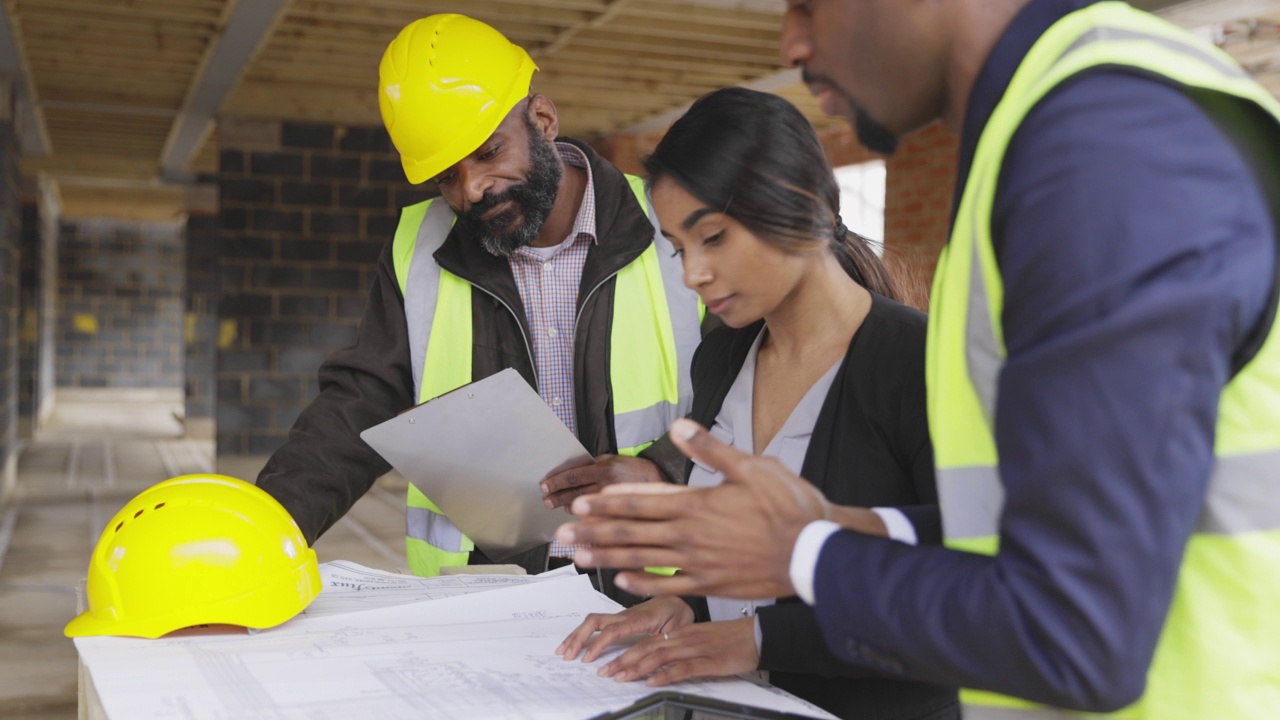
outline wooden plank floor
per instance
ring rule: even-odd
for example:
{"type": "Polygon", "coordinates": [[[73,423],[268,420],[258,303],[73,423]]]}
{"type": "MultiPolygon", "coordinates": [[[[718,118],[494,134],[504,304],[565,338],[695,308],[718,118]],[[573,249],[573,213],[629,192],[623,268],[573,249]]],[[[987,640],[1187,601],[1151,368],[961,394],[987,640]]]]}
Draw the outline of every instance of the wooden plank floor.
{"type": "MultiPolygon", "coordinates": [[[[266,458],[258,457],[214,458],[212,439],[186,437],[172,397],[145,391],[123,398],[121,390],[100,393],[63,394],[49,424],[18,455],[16,482],[0,503],[0,718],[75,718],[77,710],[77,662],[73,643],[62,635],[62,627],[75,615],[75,586],[85,574],[90,553],[108,519],[133,496],[150,485],[178,474],[216,471],[253,481],[266,458]]],[[[321,561],[347,559],[382,569],[403,569],[404,480],[394,477],[385,478],[315,545],[321,561]]]]}

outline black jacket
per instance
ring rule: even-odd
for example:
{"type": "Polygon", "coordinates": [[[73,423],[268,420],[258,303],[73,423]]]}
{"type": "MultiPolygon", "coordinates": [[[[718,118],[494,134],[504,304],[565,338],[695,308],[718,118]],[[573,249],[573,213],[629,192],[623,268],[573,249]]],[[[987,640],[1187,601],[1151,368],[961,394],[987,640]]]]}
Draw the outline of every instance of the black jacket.
{"type": "MultiPolygon", "coordinates": [[[[283,504],[298,523],[307,541],[312,543],[345,513],[390,466],[359,438],[359,433],[415,405],[403,296],[397,283],[389,241],[379,259],[378,270],[354,345],[334,352],[319,369],[320,393],[298,417],[285,444],[272,455],[256,483],[283,504]]],[[[593,455],[616,452],[609,368],[615,274],[639,256],[653,241],[654,228],[622,173],[581,142],[561,138],[583,150],[591,165],[596,202],[597,238],[585,260],[578,300],[580,316],[573,353],[578,438],[593,455]]],[[[441,267],[473,284],[473,379],[478,380],[513,367],[536,389],[538,379],[524,339],[529,333],[526,315],[508,261],[490,254],[456,227],[434,256],[441,267]]],[[[643,454],[656,462],[669,479],[683,479],[683,458],[665,438],[643,454]]],[[[545,546],[504,561],[518,563],[532,573],[546,569],[545,546]]],[[[478,550],[471,555],[471,563],[489,562],[478,550]]]]}
{"type": "MultiPolygon", "coordinates": [[[[800,474],[837,504],[860,506],[907,506],[937,503],[932,451],[926,420],[924,358],[926,317],[920,312],[874,294],[872,310],[854,336],[818,416],[800,474]]],[[[762,634],[760,669],[770,670],[770,682],[841,717],[862,720],[930,720],[959,717],[956,690],[881,676],[863,667],[845,663],[828,650],[813,610],[793,596],[757,610],[762,634]]],[[[711,427],[763,324],[763,320],[740,330],[724,328],[708,334],[695,356],[693,366],[694,399],[692,417],[706,427],[711,427]]],[[[709,621],[705,599],[687,597],[698,621],[709,621]]]]}

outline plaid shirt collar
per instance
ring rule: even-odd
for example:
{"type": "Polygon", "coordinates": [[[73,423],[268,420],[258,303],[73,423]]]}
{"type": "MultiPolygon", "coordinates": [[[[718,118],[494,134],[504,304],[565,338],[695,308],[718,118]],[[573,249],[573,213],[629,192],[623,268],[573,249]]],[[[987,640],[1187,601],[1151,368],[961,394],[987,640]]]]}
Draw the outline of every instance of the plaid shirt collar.
{"type": "Polygon", "coordinates": [[[569,143],[556,141],[555,146],[561,158],[566,164],[583,169],[586,174],[586,182],[581,205],[573,227],[566,239],[576,239],[584,235],[593,242],[598,242],[597,234],[596,207],[592,170],[586,154],[580,149],[569,143]]]}

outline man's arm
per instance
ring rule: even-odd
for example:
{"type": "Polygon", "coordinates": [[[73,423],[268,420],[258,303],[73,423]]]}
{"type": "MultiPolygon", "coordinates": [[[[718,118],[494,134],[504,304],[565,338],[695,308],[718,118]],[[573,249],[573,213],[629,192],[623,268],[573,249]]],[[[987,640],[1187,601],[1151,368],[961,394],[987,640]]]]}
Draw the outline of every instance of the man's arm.
{"type": "Polygon", "coordinates": [[[281,502],[294,518],[311,544],[350,508],[390,466],[359,438],[359,432],[390,418],[413,404],[412,378],[403,303],[394,272],[388,243],[379,260],[378,269],[359,328],[355,345],[335,351],[319,369],[320,393],[298,417],[285,444],[274,453],[258,477],[257,484],[281,502]]]}
{"type": "Polygon", "coordinates": [[[995,431],[1006,498],[1000,529],[1000,554],[989,558],[937,549],[911,549],[843,532],[830,537],[815,570],[816,612],[837,652],[936,680],[997,691],[1068,707],[1104,710],[1122,706],[1139,696],[1171,600],[1185,543],[1196,525],[1211,469],[1218,397],[1229,376],[1231,355],[1262,314],[1275,273],[1274,227],[1251,171],[1225,137],[1193,102],[1169,87],[1132,76],[1111,73],[1084,78],[1049,98],[1030,118],[1009,153],[995,227],[1005,292],[1004,328],[1009,360],[1001,373],[995,431]]]}

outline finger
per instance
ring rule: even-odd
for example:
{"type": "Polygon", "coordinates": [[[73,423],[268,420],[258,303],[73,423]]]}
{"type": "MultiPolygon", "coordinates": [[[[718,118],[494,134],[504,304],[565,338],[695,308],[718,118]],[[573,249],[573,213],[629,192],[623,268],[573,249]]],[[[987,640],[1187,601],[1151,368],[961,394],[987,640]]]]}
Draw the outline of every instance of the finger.
{"type": "Polygon", "coordinates": [[[720,677],[726,673],[717,672],[712,662],[704,658],[696,658],[691,660],[671,663],[663,667],[646,679],[646,685],[653,687],[659,687],[697,677],[720,677]]]}
{"type": "Polygon", "coordinates": [[[686,507],[691,494],[704,493],[703,490],[665,484],[647,483],[643,484],[619,484],[606,487],[603,492],[579,499],[573,504],[573,512],[579,516],[598,515],[639,519],[668,519],[679,516],[686,507]]]}
{"type": "Polygon", "coordinates": [[[610,568],[633,569],[652,567],[681,567],[675,560],[684,558],[683,554],[671,549],[643,547],[632,547],[613,549],[590,547],[583,547],[575,550],[574,561],[579,567],[592,568],[610,568]]]}
{"type": "Polygon", "coordinates": [[[540,488],[544,495],[550,495],[559,491],[579,486],[598,483],[600,476],[608,473],[600,463],[594,463],[567,470],[545,478],[540,482],[540,488]]]}
{"type": "Polygon", "coordinates": [[[620,668],[612,675],[616,680],[625,681],[640,679],[655,673],[665,666],[694,659],[702,655],[702,649],[683,640],[673,634],[667,639],[660,636],[646,640],[632,648],[632,652],[643,650],[624,668],[620,668]]]}
{"type": "Polygon", "coordinates": [[[677,494],[692,491],[687,486],[664,483],[620,483],[609,485],[602,491],[611,494],[629,494],[652,495],[677,494]]]}
{"type": "Polygon", "coordinates": [[[576,657],[585,643],[601,626],[607,619],[614,616],[594,613],[588,615],[580,625],[572,631],[556,649],[556,653],[562,655],[567,661],[576,657]]]}
{"type": "Polygon", "coordinates": [[[567,511],[573,500],[582,495],[595,493],[600,491],[601,486],[592,484],[584,486],[571,488],[556,492],[544,497],[544,506],[550,509],[565,507],[567,511]]]}
{"type": "Polygon", "coordinates": [[[674,542],[672,522],[620,520],[613,520],[586,518],[576,524],[564,525],[557,530],[556,538],[565,544],[591,544],[610,547],[670,547],[674,542]]]}
{"type": "Polygon", "coordinates": [[[656,649],[651,638],[638,643],[625,651],[609,662],[601,666],[597,672],[600,677],[610,677],[620,680],[630,676],[635,676],[633,670],[637,663],[641,662],[644,657],[656,649]]]}
{"type": "Polygon", "coordinates": [[[587,663],[593,662],[610,647],[625,638],[649,633],[648,623],[642,618],[626,618],[628,619],[603,627],[599,634],[586,645],[586,654],[582,657],[582,662],[587,663]]]}
{"type": "MultiPolygon", "coordinates": [[[[618,586],[630,593],[642,596],[653,596],[668,595],[681,596],[706,594],[704,590],[706,584],[697,577],[684,573],[667,576],[634,570],[620,573],[616,576],[615,581],[618,586]]],[[[645,563],[642,567],[679,567],[678,563],[645,563]]]]}
{"type": "Polygon", "coordinates": [[[727,480],[733,475],[737,465],[753,456],[736,449],[711,436],[705,428],[693,421],[681,418],[672,424],[669,434],[677,448],[689,457],[713,469],[724,473],[727,480]]]}

